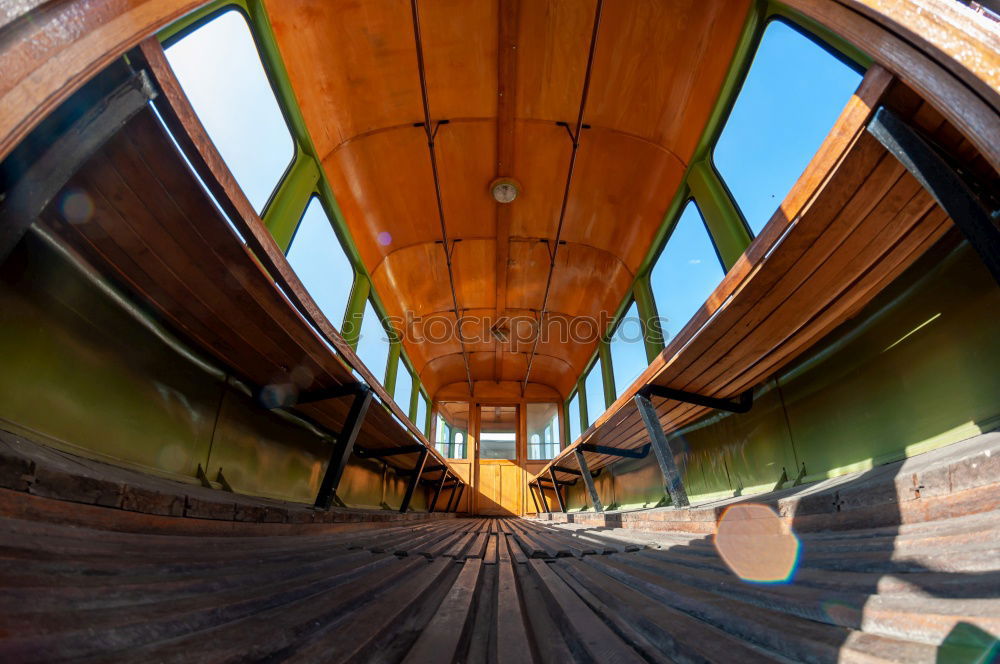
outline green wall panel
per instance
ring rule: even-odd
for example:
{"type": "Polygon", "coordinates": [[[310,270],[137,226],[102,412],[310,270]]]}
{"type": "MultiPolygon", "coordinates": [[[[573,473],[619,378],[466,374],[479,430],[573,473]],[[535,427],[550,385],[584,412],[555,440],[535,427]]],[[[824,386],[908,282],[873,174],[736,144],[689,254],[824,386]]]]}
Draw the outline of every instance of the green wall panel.
{"type": "Polygon", "coordinates": [[[0,417],[8,428],[15,428],[27,436],[65,447],[82,448],[104,457],[122,460],[146,469],[194,477],[197,464],[206,460],[222,386],[193,364],[179,360],[176,354],[135,320],[124,314],[114,303],[30,234],[0,270],[0,356],[4,365],[0,375],[0,417]]]}
{"type": "MultiPolygon", "coordinates": [[[[804,462],[807,482],[866,469],[934,449],[1000,427],[1000,290],[972,251],[964,243],[953,249],[938,247],[923,258],[856,317],[828,335],[776,379],[756,390],[754,408],[747,414],[716,413],[671,435],[672,444],[681,457],[686,488],[693,502],[772,490],[784,468],[793,480],[804,462]]],[[[600,483],[602,496],[613,495],[622,508],[651,507],[664,497],[663,480],[653,454],[644,459],[617,462],[600,483]]],[[[570,509],[578,509],[588,502],[579,487],[573,487],[570,509]]]]}
{"type": "MultiPolygon", "coordinates": [[[[129,313],[127,301],[103,279],[97,279],[35,234],[28,234],[0,270],[0,427],[68,451],[193,483],[200,463],[213,480],[220,467],[236,492],[307,503],[313,502],[328,459],[330,442],[309,426],[256,407],[248,396],[146,314],[129,313]]],[[[344,474],[340,496],[348,506],[378,507],[383,501],[398,508],[406,485],[391,473],[383,487],[382,464],[353,459],[344,474]]],[[[427,506],[423,490],[412,501],[413,510],[427,506]]]]}
{"type": "Polygon", "coordinates": [[[790,422],[810,480],[872,467],[966,438],[1000,426],[1000,290],[970,249],[965,245],[934,265],[920,264],[921,278],[891,298],[881,298],[879,306],[855,335],[849,329],[837,351],[823,355],[782,380],[790,422]]]}
{"type": "Polygon", "coordinates": [[[214,479],[216,471],[221,467],[227,480],[237,492],[309,503],[314,502],[330,452],[331,445],[315,434],[281,419],[253,404],[249,397],[230,389],[226,394],[222,404],[207,469],[210,478],[214,479]]]}

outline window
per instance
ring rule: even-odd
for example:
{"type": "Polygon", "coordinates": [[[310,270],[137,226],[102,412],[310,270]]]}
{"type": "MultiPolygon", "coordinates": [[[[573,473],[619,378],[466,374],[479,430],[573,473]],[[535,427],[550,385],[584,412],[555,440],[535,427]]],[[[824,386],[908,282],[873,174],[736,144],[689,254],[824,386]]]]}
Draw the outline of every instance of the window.
{"type": "Polygon", "coordinates": [[[446,457],[450,457],[450,435],[448,423],[441,414],[438,413],[435,424],[436,433],[435,438],[435,446],[439,453],[446,457]]]}
{"type": "Polygon", "coordinates": [[[496,459],[513,460],[517,458],[516,440],[517,422],[517,406],[483,406],[480,410],[480,437],[479,446],[481,459],[496,459]]]}
{"type": "Polygon", "coordinates": [[[599,355],[593,366],[587,375],[584,382],[586,394],[587,408],[587,421],[589,427],[606,409],[602,370],[602,362],[599,355]]]}
{"type": "Polygon", "coordinates": [[[454,459],[466,459],[466,443],[468,432],[469,410],[469,404],[465,402],[441,402],[437,404],[438,411],[435,424],[436,431],[435,438],[435,446],[440,453],[447,458],[454,459]]]}
{"type": "Polygon", "coordinates": [[[529,403],[526,407],[527,430],[528,436],[528,460],[546,460],[554,457],[556,451],[552,441],[558,438],[558,405],[554,403],[529,403]]]}
{"type": "Polygon", "coordinates": [[[622,394],[648,366],[644,339],[642,322],[639,316],[637,305],[634,301],[619,322],[610,341],[611,360],[616,398],[622,394]]]}
{"type": "Polygon", "coordinates": [[[353,267],[335,233],[319,199],[314,196],[307,205],[287,254],[288,261],[325,316],[339,331],[343,323],[355,276],[353,267]]]}
{"type": "Polygon", "coordinates": [[[390,345],[388,335],[372,302],[368,301],[363,316],[357,350],[357,355],[379,380],[384,381],[388,364],[390,345]]]}
{"type": "Polygon", "coordinates": [[[579,393],[574,393],[568,404],[568,419],[569,443],[571,444],[579,438],[581,433],[581,420],[579,398],[579,393]]]}
{"type": "Polygon", "coordinates": [[[465,433],[461,431],[454,431],[452,437],[451,445],[452,447],[452,452],[451,456],[454,458],[465,458],[465,433]]]}
{"type": "Polygon", "coordinates": [[[665,342],[669,343],[702,305],[724,276],[724,272],[697,205],[692,201],[688,201],[651,272],[651,287],[657,311],[657,321],[665,342]]]}
{"type": "Polygon", "coordinates": [[[415,424],[425,435],[429,435],[427,427],[427,399],[422,392],[418,392],[416,419],[415,424]]]}
{"type": "Polygon", "coordinates": [[[262,212],[295,154],[294,142],[267,77],[247,21],[238,10],[230,10],[222,13],[165,48],[166,57],[191,104],[219,152],[256,211],[262,212]]]}
{"type": "Polygon", "coordinates": [[[784,22],[772,21],[766,28],[748,74],[730,115],[714,149],[713,161],[755,235],[761,231],[812,158],[861,80],[861,75],[825,48],[784,22]]]}
{"type": "Polygon", "coordinates": [[[404,413],[410,416],[410,405],[412,396],[413,382],[412,376],[402,356],[399,357],[396,376],[393,399],[404,413]]]}

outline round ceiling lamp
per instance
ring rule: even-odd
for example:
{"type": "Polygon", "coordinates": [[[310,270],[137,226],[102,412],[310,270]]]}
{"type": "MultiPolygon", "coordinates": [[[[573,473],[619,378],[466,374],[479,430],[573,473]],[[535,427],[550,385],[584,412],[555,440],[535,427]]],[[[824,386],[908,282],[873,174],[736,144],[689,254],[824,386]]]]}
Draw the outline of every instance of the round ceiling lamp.
{"type": "Polygon", "coordinates": [[[505,204],[511,203],[517,198],[520,193],[520,188],[519,184],[516,180],[509,178],[498,178],[491,183],[490,190],[493,197],[498,203],[505,204]]]}

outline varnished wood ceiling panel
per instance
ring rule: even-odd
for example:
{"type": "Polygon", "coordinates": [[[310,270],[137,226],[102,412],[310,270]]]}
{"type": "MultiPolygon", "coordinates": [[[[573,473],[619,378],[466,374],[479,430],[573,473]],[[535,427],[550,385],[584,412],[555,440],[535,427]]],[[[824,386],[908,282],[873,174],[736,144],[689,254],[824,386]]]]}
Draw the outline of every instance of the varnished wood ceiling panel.
{"type": "MultiPolygon", "coordinates": [[[[481,237],[496,237],[496,204],[491,195],[489,186],[494,178],[494,163],[496,159],[496,122],[491,119],[487,121],[455,121],[440,127],[436,142],[443,200],[449,235],[458,238],[481,237]]],[[[434,239],[440,239],[440,227],[436,224],[434,239]]],[[[429,159],[426,148],[421,155],[425,160],[429,159]]]]}
{"type": "Polygon", "coordinates": [[[646,139],[672,151],[684,160],[690,158],[716,97],[718,87],[730,63],[733,47],[745,22],[750,4],[749,0],[727,0],[723,2],[707,2],[703,0],[629,0],[605,2],[602,16],[600,40],[596,53],[586,120],[595,127],[613,128],[646,139]]]}
{"type": "Polygon", "coordinates": [[[561,247],[557,255],[548,305],[549,310],[576,316],[596,316],[602,311],[614,311],[632,283],[633,275],[617,255],[585,244],[568,243],[561,247]]]}
{"type": "Polygon", "coordinates": [[[323,157],[344,141],[360,134],[388,127],[407,125],[420,120],[422,115],[409,0],[268,0],[266,6],[301,109],[319,155],[323,157]]]}
{"type": "Polygon", "coordinates": [[[554,238],[563,195],[572,146],[565,128],[558,126],[552,121],[520,120],[515,123],[514,136],[514,172],[523,190],[515,205],[510,206],[510,237],[554,238]]]}
{"type": "Polygon", "coordinates": [[[322,163],[362,258],[370,270],[374,269],[385,255],[402,248],[441,239],[431,169],[427,156],[425,139],[422,130],[411,127],[364,135],[345,144],[330,154],[322,163]]]}
{"type": "Polygon", "coordinates": [[[371,273],[373,283],[378,293],[395,294],[405,294],[405,298],[398,296],[385,298],[385,303],[392,315],[401,315],[407,309],[417,316],[427,316],[437,312],[451,311],[452,301],[450,291],[440,287],[442,281],[447,284],[448,277],[445,255],[440,245],[432,242],[422,242],[398,249],[381,261],[371,273]]]}
{"type": "MultiPolygon", "coordinates": [[[[498,0],[436,0],[432,2],[424,1],[419,3],[427,82],[433,93],[429,99],[432,119],[493,118],[497,115],[497,34],[498,0]]],[[[495,133],[491,135],[490,144],[495,142],[495,133]]],[[[412,52],[412,23],[410,47],[412,52]]],[[[410,74],[416,78],[415,70],[410,74]]]]}
{"type": "Polygon", "coordinates": [[[684,175],[685,165],[670,152],[650,142],[625,133],[595,127],[587,132],[578,154],[572,189],[561,239],[568,242],[589,245],[619,256],[630,271],[636,271],[649,250],[650,244],[684,175]]]}
{"type": "Polygon", "coordinates": [[[535,238],[511,238],[509,245],[508,278],[506,297],[506,307],[513,309],[525,309],[537,311],[541,309],[545,285],[545,278],[550,262],[550,244],[535,238]]]}
{"type": "Polygon", "coordinates": [[[530,118],[552,121],[574,122],[578,114],[596,7],[596,0],[522,0],[519,4],[520,18],[517,37],[518,52],[516,90],[516,114],[518,118],[530,118]]]}
{"type": "MultiPolygon", "coordinates": [[[[550,386],[565,395],[594,351],[594,342],[548,339],[536,344],[530,335],[543,304],[572,146],[568,131],[556,122],[576,123],[594,25],[596,0],[419,0],[419,15],[434,147],[458,305],[473,333],[464,345],[457,340],[405,339],[404,346],[429,392],[467,380],[466,359],[474,382],[523,380],[532,351],[530,382],[550,386]],[[522,189],[516,202],[502,208],[490,198],[489,184],[497,176],[514,177],[522,189]],[[522,336],[498,341],[488,329],[506,316],[519,316],[522,336]]],[[[749,0],[615,0],[604,3],[584,121],[593,127],[583,131],[548,300],[548,318],[567,321],[615,310],[627,292],[670,203],[713,105],[749,7],[749,0]]],[[[267,0],[267,6],[289,75],[339,205],[375,287],[391,316],[452,316],[453,306],[427,138],[420,125],[424,118],[410,1],[406,0],[267,0]]]]}

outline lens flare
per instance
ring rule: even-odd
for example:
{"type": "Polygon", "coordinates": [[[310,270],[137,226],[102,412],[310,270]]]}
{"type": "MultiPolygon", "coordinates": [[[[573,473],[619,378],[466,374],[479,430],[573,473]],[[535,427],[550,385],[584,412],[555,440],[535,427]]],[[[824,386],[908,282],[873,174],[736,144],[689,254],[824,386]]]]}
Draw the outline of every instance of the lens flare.
{"type": "Polygon", "coordinates": [[[384,231],[377,234],[377,239],[378,243],[382,246],[389,246],[392,242],[392,237],[390,233],[384,231]]]}
{"type": "Polygon", "coordinates": [[[77,189],[70,189],[62,198],[60,202],[60,209],[65,220],[72,224],[80,224],[88,222],[92,218],[94,211],[94,205],[89,195],[84,191],[77,189]]]}
{"type": "Polygon", "coordinates": [[[731,571],[745,581],[761,583],[785,583],[791,580],[797,566],[800,548],[799,539],[770,506],[758,504],[738,504],[726,509],[719,521],[715,538],[716,549],[731,571]]]}
{"type": "Polygon", "coordinates": [[[262,404],[269,408],[275,408],[294,403],[299,391],[296,385],[289,383],[273,383],[265,386],[261,389],[259,397],[262,404]]]}

